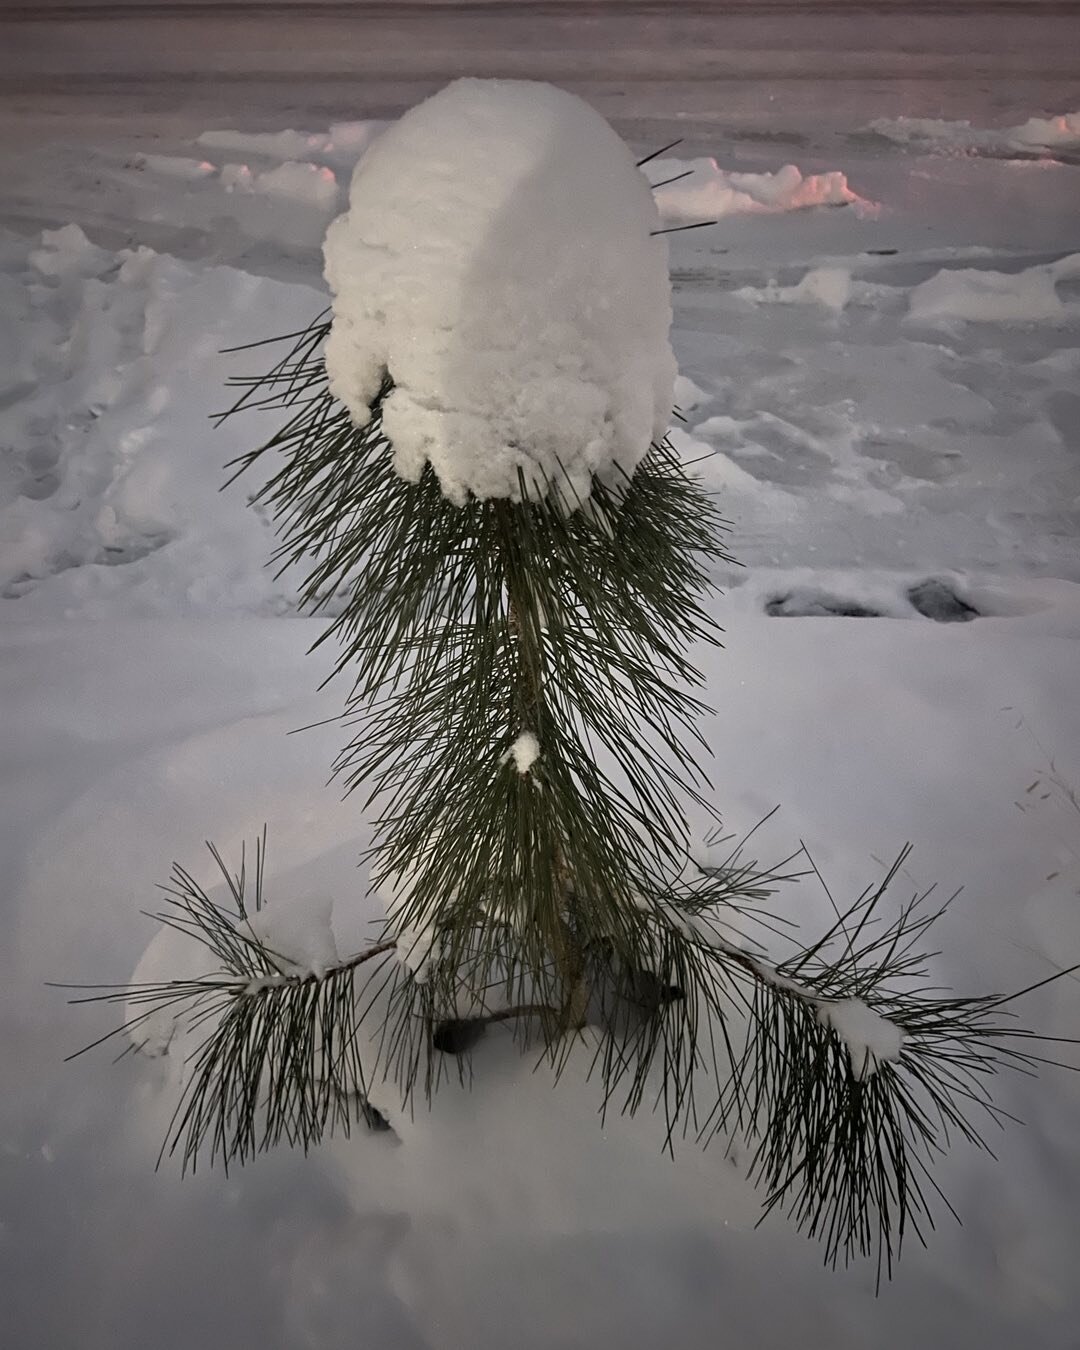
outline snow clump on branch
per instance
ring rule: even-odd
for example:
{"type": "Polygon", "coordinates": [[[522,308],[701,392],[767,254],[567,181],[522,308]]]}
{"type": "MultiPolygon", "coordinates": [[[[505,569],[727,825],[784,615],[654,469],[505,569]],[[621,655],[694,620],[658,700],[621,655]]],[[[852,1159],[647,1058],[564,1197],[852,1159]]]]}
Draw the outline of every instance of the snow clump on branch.
{"type": "Polygon", "coordinates": [[[904,1032],[898,1025],[877,1013],[858,997],[820,1003],[817,1016],[821,1024],[835,1031],[847,1049],[854,1077],[861,1081],[872,1077],[882,1064],[899,1059],[904,1041],[904,1032]]]}
{"type": "Polygon", "coordinates": [[[570,511],[588,499],[594,478],[618,486],[666,431],[672,408],[676,366],[669,339],[671,305],[666,246],[652,194],[629,149],[603,119],[580,99],[552,86],[524,81],[460,79],[406,114],[373,144],[355,168],[348,211],[331,224],[324,247],[326,278],[334,295],[332,329],[325,348],[329,385],[362,427],[387,373],[395,386],[382,407],[397,473],[414,483],[430,461],[445,495],[459,506],[469,498],[514,500],[554,492],[570,511]]]}

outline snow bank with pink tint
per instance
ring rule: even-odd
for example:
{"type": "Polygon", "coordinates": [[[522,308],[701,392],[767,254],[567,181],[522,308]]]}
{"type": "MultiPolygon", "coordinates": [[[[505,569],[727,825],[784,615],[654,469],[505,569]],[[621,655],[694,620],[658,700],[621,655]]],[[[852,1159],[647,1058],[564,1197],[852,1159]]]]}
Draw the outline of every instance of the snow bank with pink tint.
{"type": "Polygon", "coordinates": [[[713,157],[689,160],[661,159],[650,164],[650,179],[656,186],[654,195],[662,217],[669,223],[685,223],[717,219],[726,216],[760,212],[779,213],[821,206],[857,205],[865,208],[869,206],[849,185],[845,174],[839,171],[806,175],[794,164],[785,165],[775,172],[737,172],[722,169],[713,157]]]}

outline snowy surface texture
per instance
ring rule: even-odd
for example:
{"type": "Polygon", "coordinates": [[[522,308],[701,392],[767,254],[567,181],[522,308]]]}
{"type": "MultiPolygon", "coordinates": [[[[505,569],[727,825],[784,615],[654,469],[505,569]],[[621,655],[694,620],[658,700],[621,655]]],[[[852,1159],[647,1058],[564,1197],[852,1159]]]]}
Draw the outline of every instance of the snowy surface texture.
{"type": "MultiPolygon", "coordinates": [[[[877,206],[734,211],[715,228],[670,235],[680,451],[720,494],[743,568],[721,575],[725,651],[702,653],[716,807],[740,834],[782,804],[754,841],[768,862],[804,838],[838,899],[852,899],[912,840],[897,905],[936,880],[942,897],[963,886],[938,936],[934,976],[968,995],[1035,983],[1080,955],[1080,704],[1080,346],[1076,150],[968,146],[962,126],[1008,131],[1077,107],[1080,61],[1072,9],[1027,3],[973,19],[955,7],[802,8],[668,6],[662,29],[690,34],[678,50],[658,36],[654,6],[583,23],[580,7],[365,11],[362,34],[319,4],[259,16],[257,41],[231,8],[170,6],[168,17],[43,25],[39,58],[65,78],[32,89],[30,46],[0,41],[9,116],[0,151],[0,1074],[0,1341],[19,1350],[247,1350],[504,1350],[650,1350],[666,1345],[800,1350],[1075,1350],[1080,1319],[1080,1080],[1067,1075],[999,1079],[996,1099],[1027,1122],[992,1138],[998,1162],[958,1146],[938,1175],[965,1226],[942,1214],[928,1251],[909,1246],[895,1282],[875,1298],[873,1270],[822,1271],[819,1251],[773,1218],[761,1227],[742,1156],[680,1144],[672,1164],[653,1119],[599,1121],[587,1060],[571,1062],[557,1088],[493,1026],[474,1057],[471,1089],[448,1083],[431,1114],[382,1097],[394,1134],[361,1134],[302,1157],[279,1152],[227,1177],[153,1169],[185,1057],[172,1025],[145,1026],[146,1054],[61,1060],[118,1019],[70,1007],[44,982],[205,974],[205,954],[142,919],[175,858],[227,903],[203,839],[214,838],[230,863],[268,824],[267,921],[312,897],[333,896],[331,949],[347,956],[369,942],[385,914],[356,861],[370,840],[358,804],[325,787],[344,690],[315,691],[328,666],[306,652],[322,625],[293,617],[293,581],[266,568],[273,532],[244,502],[255,481],[219,493],[223,464],[277,427],[258,415],[210,431],[224,376],[261,370],[267,349],[222,358],[220,349],[300,326],[324,308],[320,246],[358,157],[396,115],[463,70],[568,79],[643,156],[683,136],[676,154],[770,181],[794,161],[803,180],[841,172],[853,193],[877,206]],[[900,143],[865,128],[897,117],[949,119],[950,137],[900,143]],[[992,294],[1012,297],[989,318],[974,273],[992,294]]],[[[1064,980],[1023,1000],[1023,1023],[1063,1037],[1080,1028],[1080,985],[1064,980]]],[[[815,931],[835,916],[808,878],[788,893],[785,913],[815,931]]]]}
{"type": "Polygon", "coordinates": [[[590,107],[565,91],[532,82],[460,80],[408,113],[373,145],[353,174],[349,210],[331,225],[325,243],[326,278],[334,295],[333,326],[325,351],[331,389],[362,426],[387,370],[395,384],[382,413],[398,473],[416,482],[429,461],[450,500],[513,498],[556,491],[570,508],[589,497],[593,476],[608,482],[624,481],[669,423],[676,370],[669,339],[671,313],[665,240],[650,236],[660,226],[655,204],[628,148],[590,107]]]}

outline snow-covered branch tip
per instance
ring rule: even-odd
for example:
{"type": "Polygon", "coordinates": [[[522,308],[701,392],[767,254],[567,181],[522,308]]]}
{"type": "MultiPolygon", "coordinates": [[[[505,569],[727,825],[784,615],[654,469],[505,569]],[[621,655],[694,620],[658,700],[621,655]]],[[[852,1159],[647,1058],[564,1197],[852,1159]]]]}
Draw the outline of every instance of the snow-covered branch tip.
{"type": "Polygon", "coordinates": [[[903,1028],[873,1009],[860,996],[828,997],[815,991],[811,986],[784,975],[766,962],[739,949],[721,938],[715,938],[716,948],[724,953],[725,958],[780,995],[795,999],[812,1011],[821,1025],[834,1033],[846,1050],[854,1077],[860,1081],[872,1077],[882,1065],[899,1058],[905,1039],[903,1028]]]}

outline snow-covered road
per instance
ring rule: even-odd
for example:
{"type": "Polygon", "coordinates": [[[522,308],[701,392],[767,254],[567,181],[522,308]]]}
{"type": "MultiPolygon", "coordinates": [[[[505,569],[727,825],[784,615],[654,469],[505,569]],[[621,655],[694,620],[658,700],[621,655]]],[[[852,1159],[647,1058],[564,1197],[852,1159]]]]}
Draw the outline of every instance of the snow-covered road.
{"type": "Polygon", "coordinates": [[[323,124],[347,118],[396,116],[450,79],[465,74],[551,80],[590,99],[627,139],[659,143],[660,128],[675,122],[694,153],[711,151],[714,134],[742,133],[749,139],[826,134],[878,117],[911,116],[1021,121],[1034,107],[1070,108],[1080,75],[1076,5],[1068,0],[955,0],[944,6],[929,0],[836,0],[807,4],[784,0],[668,4],[642,0],[485,0],[465,6],[436,0],[274,3],[133,0],[126,4],[45,2],[0,5],[0,99],[7,135],[85,137],[105,119],[125,134],[220,125],[222,116],[241,112],[249,129],[323,124]]]}

